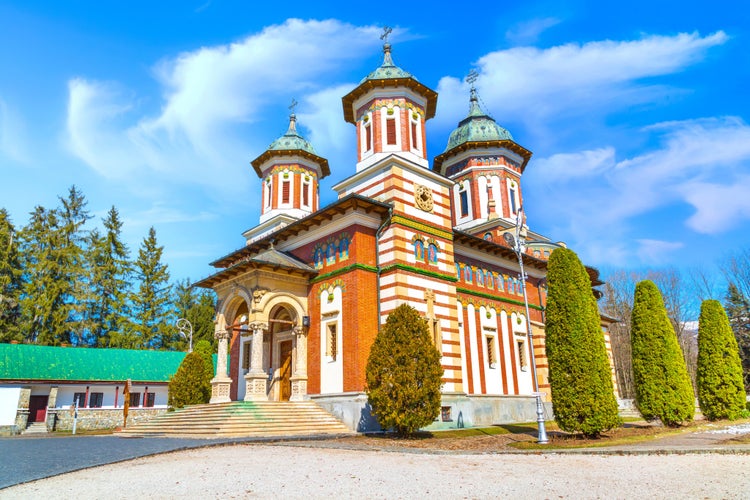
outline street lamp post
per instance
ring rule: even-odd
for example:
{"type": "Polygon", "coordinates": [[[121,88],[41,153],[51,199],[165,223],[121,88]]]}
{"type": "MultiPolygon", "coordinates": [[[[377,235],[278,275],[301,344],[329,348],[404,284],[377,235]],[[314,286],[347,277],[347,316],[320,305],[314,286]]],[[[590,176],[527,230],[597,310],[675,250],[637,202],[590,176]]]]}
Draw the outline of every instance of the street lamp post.
{"type": "Polygon", "coordinates": [[[526,230],[523,226],[523,209],[521,206],[517,213],[515,232],[515,237],[509,233],[505,233],[504,238],[509,245],[516,254],[518,258],[520,269],[521,286],[524,300],[526,319],[527,336],[529,343],[529,348],[531,355],[532,375],[536,400],[536,409],[538,428],[538,444],[547,444],[548,440],[545,426],[544,411],[542,399],[542,395],[539,389],[538,377],[536,365],[532,331],[530,322],[529,307],[526,286],[527,276],[524,269],[523,256],[526,244],[526,230]]]}
{"type": "Polygon", "coordinates": [[[189,348],[188,352],[192,352],[193,348],[193,327],[190,321],[185,318],[181,318],[176,321],[176,327],[178,328],[179,332],[185,339],[189,339],[189,348]]]}

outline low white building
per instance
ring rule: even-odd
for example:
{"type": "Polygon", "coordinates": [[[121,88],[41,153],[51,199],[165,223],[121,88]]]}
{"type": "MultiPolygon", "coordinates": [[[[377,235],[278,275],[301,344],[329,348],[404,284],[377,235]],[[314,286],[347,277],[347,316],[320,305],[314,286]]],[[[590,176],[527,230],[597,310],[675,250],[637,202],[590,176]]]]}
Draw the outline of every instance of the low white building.
{"type": "Polygon", "coordinates": [[[0,344],[0,434],[15,434],[21,432],[33,423],[45,423],[48,430],[65,430],[71,428],[74,415],[73,405],[77,402],[77,429],[104,429],[122,426],[126,396],[126,384],[129,384],[127,397],[129,402],[128,423],[145,420],[166,410],[168,399],[168,381],[177,370],[185,356],[185,352],[39,346],[23,344],[0,344]]]}

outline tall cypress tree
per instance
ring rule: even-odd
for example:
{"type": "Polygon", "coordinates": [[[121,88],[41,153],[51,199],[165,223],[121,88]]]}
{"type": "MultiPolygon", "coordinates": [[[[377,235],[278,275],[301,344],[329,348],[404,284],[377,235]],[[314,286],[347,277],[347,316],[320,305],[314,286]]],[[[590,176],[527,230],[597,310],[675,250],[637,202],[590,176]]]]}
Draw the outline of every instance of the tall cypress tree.
{"type": "Polygon", "coordinates": [[[649,420],[659,418],[665,425],[674,426],[693,419],[695,407],[694,402],[694,394],[684,359],[672,324],[669,319],[658,287],[651,280],[643,280],[636,285],[633,310],[631,317],[631,333],[633,369],[637,406],[643,417],[649,420]]]}
{"type": "Polygon", "coordinates": [[[3,207],[0,211],[0,342],[8,342],[14,340],[22,341],[22,335],[19,326],[21,309],[20,308],[21,278],[22,272],[18,252],[18,238],[13,224],[6,210],[3,207]]]}
{"type": "Polygon", "coordinates": [[[738,344],[743,372],[743,378],[746,391],[750,388],[750,299],[742,293],[735,283],[730,283],[728,289],[725,304],[726,312],[733,332],[738,344]]]}
{"type": "Polygon", "coordinates": [[[549,366],[549,375],[555,419],[562,430],[582,433],[587,436],[597,436],[602,432],[620,425],[617,402],[596,300],[592,292],[590,279],[585,268],[573,251],[566,248],[554,249],[549,259],[547,276],[548,288],[546,323],[546,350],[549,366]]]}
{"type": "Polygon", "coordinates": [[[702,413],[710,420],[725,418],[734,419],[740,417],[745,407],[745,393],[742,375],[742,370],[737,343],[732,331],[726,314],[719,301],[707,300],[702,303],[699,322],[698,343],[698,357],[697,376],[698,396],[702,413]]]}
{"type": "Polygon", "coordinates": [[[129,280],[131,272],[128,247],[121,240],[122,223],[117,210],[113,205],[103,221],[105,232],[103,236],[96,229],[90,232],[87,255],[88,267],[88,278],[90,294],[87,305],[87,321],[93,344],[103,348],[111,345],[111,336],[116,336],[127,329],[129,280]]]}
{"type": "Polygon", "coordinates": [[[139,255],[135,265],[135,272],[139,285],[132,295],[131,300],[133,311],[134,332],[138,339],[138,347],[158,349],[168,347],[165,337],[169,335],[169,326],[172,322],[169,307],[171,288],[169,284],[169,274],[167,265],[161,262],[163,246],[158,246],[155,229],[151,227],[139,250],[139,255]]]}

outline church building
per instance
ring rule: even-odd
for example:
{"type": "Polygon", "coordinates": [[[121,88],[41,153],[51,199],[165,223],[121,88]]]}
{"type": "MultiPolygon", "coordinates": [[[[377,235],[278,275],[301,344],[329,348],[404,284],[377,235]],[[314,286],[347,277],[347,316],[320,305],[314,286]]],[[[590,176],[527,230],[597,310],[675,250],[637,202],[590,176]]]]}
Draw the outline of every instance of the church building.
{"type": "MultiPolygon", "coordinates": [[[[544,339],[545,274],[547,258],[558,245],[529,229],[520,213],[523,202],[521,178],[533,154],[515,141],[510,133],[482,110],[472,85],[467,114],[450,135],[445,150],[429,162],[424,124],[436,113],[437,93],[393,63],[390,44],[385,42],[383,63],[342,99],[344,121],[353,124],[351,140],[359,158],[352,172],[338,165],[336,175],[347,175],[333,186],[339,199],[326,207],[319,207],[318,182],[332,173],[329,164],[298,131],[295,114],[291,114],[288,130],[250,163],[261,182],[259,225],[243,233],[247,245],[211,263],[218,271],[196,284],[217,292],[216,336],[219,340],[218,364],[211,401],[297,401],[311,399],[341,418],[352,430],[368,430],[376,426],[365,401],[365,371],[371,345],[390,312],[405,302],[418,310],[428,324],[443,361],[442,411],[436,428],[535,420],[534,376],[546,403],[550,402],[544,339]],[[515,234],[517,221],[525,238],[524,255],[529,316],[525,311],[518,256],[506,240],[506,233],[515,234]],[[534,345],[526,331],[529,323],[534,345]]],[[[600,284],[592,269],[592,285],[600,284]]]]}

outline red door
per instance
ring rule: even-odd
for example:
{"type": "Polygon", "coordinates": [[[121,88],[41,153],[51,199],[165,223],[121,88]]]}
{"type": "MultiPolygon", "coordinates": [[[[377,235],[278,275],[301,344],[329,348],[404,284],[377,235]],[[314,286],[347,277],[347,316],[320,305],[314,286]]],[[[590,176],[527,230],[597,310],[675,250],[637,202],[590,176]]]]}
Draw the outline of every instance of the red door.
{"type": "Polygon", "coordinates": [[[45,422],[47,404],[48,402],[48,396],[30,396],[29,409],[29,422],[45,422]]]}

